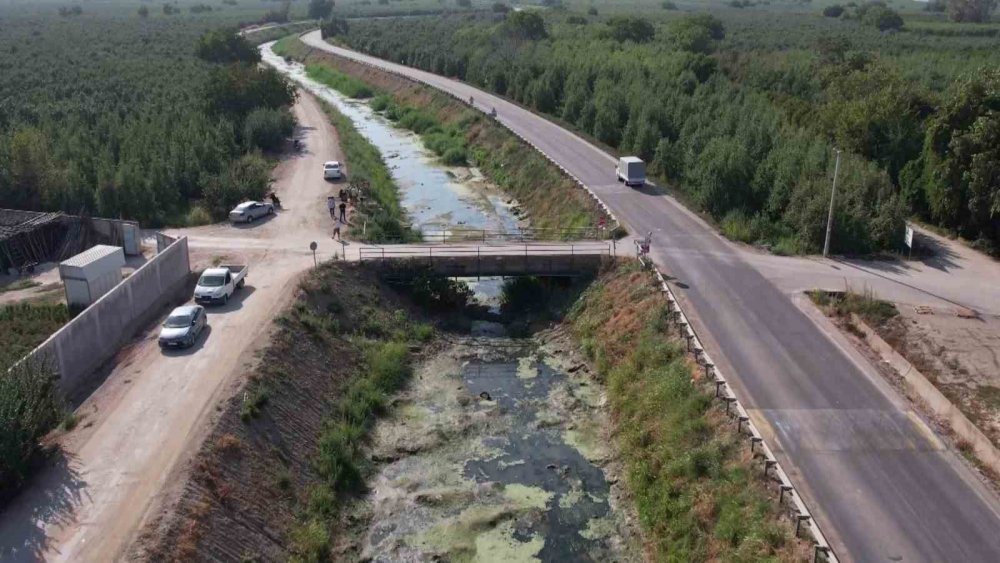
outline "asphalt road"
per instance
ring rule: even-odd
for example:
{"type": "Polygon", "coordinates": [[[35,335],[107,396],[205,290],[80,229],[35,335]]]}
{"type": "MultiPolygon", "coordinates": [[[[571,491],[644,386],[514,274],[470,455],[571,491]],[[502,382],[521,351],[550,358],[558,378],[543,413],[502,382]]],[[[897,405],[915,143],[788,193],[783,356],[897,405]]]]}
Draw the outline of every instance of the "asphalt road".
{"type": "Polygon", "coordinates": [[[302,37],[311,46],[401,73],[466,100],[473,96],[477,108],[487,111],[495,107],[500,121],[530,141],[593,190],[633,234],[653,233],[652,257],[673,278],[671,282],[714,360],[736,387],[736,391],[812,511],[841,560],[876,561],[999,561],[1000,553],[1000,504],[953,452],[946,449],[908,405],[844,343],[825,333],[819,324],[744,259],[741,252],[667,194],[655,189],[631,190],[615,182],[613,157],[568,131],[516,105],[466,84],[329,45],[315,32],[302,37]]]}

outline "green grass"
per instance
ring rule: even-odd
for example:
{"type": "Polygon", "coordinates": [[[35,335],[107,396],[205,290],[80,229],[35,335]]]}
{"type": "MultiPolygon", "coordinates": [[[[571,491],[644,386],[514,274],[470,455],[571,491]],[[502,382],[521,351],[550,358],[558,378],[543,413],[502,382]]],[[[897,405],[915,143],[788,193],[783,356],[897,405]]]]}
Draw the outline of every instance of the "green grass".
{"type": "Polygon", "coordinates": [[[357,131],[350,119],[339,112],[332,105],[322,102],[324,108],[331,122],[338,131],[341,147],[344,151],[350,181],[368,180],[370,189],[357,211],[357,217],[353,219],[350,228],[350,237],[370,243],[391,242],[406,242],[419,240],[419,233],[409,227],[407,218],[399,198],[399,189],[386,166],[379,150],[357,131]]]}
{"type": "Polygon", "coordinates": [[[241,405],[240,413],[240,417],[243,422],[249,422],[259,416],[263,407],[267,404],[269,397],[267,390],[263,388],[260,384],[256,384],[252,390],[248,390],[241,405]]]}
{"type": "Polygon", "coordinates": [[[351,98],[360,99],[369,98],[373,96],[373,89],[362,81],[324,65],[318,64],[308,64],[306,67],[306,73],[311,79],[333,88],[351,98]]]}
{"type": "Polygon", "coordinates": [[[410,375],[408,343],[401,341],[371,341],[364,344],[363,365],[361,373],[352,381],[335,406],[319,437],[314,465],[321,482],[311,490],[302,520],[292,529],[292,551],[303,561],[314,561],[328,550],[329,536],[326,523],[332,521],[336,513],[337,501],[342,494],[356,494],[363,491],[365,463],[364,446],[377,417],[384,413],[391,396],[404,385],[410,375]]]}
{"type": "MultiPolygon", "coordinates": [[[[296,561],[325,561],[330,547],[331,532],[342,504],[365,490],[365,477],[369,470],[366,445],[377,418],[387,412],[392,398],[407,382],[411,374],[410,346],[431,341],[435,331],[431,325],[414,321],[404,309],[394,308],[375,291],[357,292],[354,297],[364,296],[363,305],[348,306],[350,298],[333,289],[332,281],[338,277],[339,267],[330,263],[321,266],[305,293],[306,298],[298,301],[285,316],[284,324],[298,327],[321,345],[339,347],[338,356],[354,358],[349,364],[345,387],[331,399],[331,406],[323,421],[311,459],[312,466],[318,479],[302,497],[304,501],[299,507],[297,520],[290,530],[290,548],[296,561]],[[332,319],[337,321],[336,330],[330,330],[332,319]]],[[[287,486],[278,486],[282,491],[293,488],[290,481],[287,486]]]]}
{"type": "Polygon", "coordinates": [[[463,119],[453,123],[445,124],[429,111],[409,105],[399,103],[389,96],[382,94],[373,99],[370,104],[373,109],[382,113],[399,126],[417,133],[421,138],[425,146],[441,158],[443,163],[452,166],[459,166],[467,164],[469,150],[466,138],[466,125],[475,117],[470,113],[467,119],[463,119]]]}
{"type": "Polygon", "coordinates": [[[0,348],[0,437],[0,504],[21,486],[30,474],[41,453],[40,439],[63,421],[67,431],[76,425],[76,417],[66,414],[66,407],[58,387],[58,377],[50,364],[34,358],[19,362],[21,355],[10,355],[6,349],[0,348]]]}
{"type": "Polygon", "coordinates": [[[818,305],[825,309],[827,313],[836,316],[848,316],[852,313],[856,314],[868,323],[874,325],[879,325],[897,316],[898,311],[893,303],[878,299],[870,288],[866,287],[861,293],[856,292],[849,288],[844,292],[831,292],[816,290],[807,292],[811,299],[818,305]]]}
{"type": "Polygon", "coordinates": [[[0,294],[8,292],[13,292],[40,286],[42,284],[34,280],[26,279],[22,280],[19,280],[5,286],[0,287],[0,294]]]}
{"type": "Polygon", "coordinates": [[[0,307],[0,349],[7,355],[18,358],[22,357],[39,345],[71,319],[70,310],[63,304],[31,303],[20,303],[0,307]]]}
{"type": "Polygon", "coordinates": [[[782,521],[759,476],[744,459],[746,442],[735,434],[706,385],[692,374],[683,342],[666,333],[666,304],[647,274],[632,266],[619,267],[591,286],[569,315],[574,333],[605,379],[609,401],[616,424],[616,440],[643,529],[654,559],[678,561],[709,560],[757,561],[794,559],[797,548],[787,522],[782,521]]]}

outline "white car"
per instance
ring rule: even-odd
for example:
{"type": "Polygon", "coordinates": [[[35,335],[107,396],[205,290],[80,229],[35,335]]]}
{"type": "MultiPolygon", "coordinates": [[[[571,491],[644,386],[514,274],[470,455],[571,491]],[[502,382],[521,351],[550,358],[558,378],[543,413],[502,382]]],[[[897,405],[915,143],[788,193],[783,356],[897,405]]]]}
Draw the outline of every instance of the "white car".
{"type": "Polygon", "coordinates": [[[324,179],[342,179],[342,172],[341,163],[338,161],[327,161],[324,165],[324,179]]]}
{"type": "Polygon", "coordinates": [[[274,213],[274,208],[272,204],[253,201],[247,201],[238,205],[230,212],[229,216],[230,222],[237,223],[243,222],[247,223],[252,222],[256,219],[261,218],[274,213]]]}

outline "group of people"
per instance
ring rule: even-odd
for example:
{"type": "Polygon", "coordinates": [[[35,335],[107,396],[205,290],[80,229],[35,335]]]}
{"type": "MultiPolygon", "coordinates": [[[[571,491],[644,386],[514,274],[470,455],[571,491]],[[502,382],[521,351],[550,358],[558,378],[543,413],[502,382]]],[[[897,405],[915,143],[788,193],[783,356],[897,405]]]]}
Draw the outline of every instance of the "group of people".
{"type": "Polygon", "coordinates": [[[341,235],[341,229],[347,225],[348,191],[341,187],[337,198],[333,197],[328,197],[328,207],[331,218],[335,220],[333,237],[337,240],[342,240],[341,235]]]}

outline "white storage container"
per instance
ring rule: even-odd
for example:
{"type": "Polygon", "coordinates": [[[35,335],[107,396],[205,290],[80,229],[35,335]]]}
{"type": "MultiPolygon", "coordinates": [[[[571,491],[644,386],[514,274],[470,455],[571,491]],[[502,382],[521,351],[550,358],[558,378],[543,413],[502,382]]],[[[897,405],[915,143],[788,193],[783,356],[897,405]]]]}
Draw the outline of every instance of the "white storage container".
{"type": "Polygon", "coordinates": [[[102,245],[97,245],[59,264],[59,269],[64,285],[68,305],[73,306],[87,307],[109,291],[122,281],[122,268],[125,264],[124,253],[121,247],[102,245]]]}

